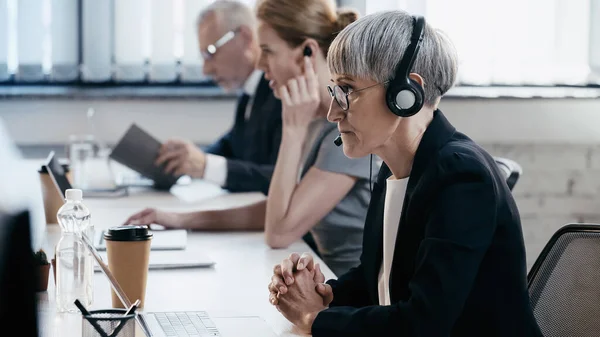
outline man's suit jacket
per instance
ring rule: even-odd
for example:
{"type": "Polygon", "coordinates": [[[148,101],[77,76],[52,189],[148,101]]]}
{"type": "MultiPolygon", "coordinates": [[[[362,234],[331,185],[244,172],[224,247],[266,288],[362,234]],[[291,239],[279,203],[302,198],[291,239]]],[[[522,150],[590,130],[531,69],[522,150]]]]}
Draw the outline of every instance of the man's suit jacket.
{"type": "Polygon", "coordinates": [[[208,153],[222,156],[227,159],[227,176],[224,188],[232,192],[242,192],[259,191],[267,195],[278,152],[281,139],[281,103],[274,96],[264,76],[260,81],[254,96],[249,119],[245,121],[245,105],[238,103],[234,125],[224,136],[204,150],[208,153]]]}
{"type": "Polygon", "coordinates": [[[468,336],[478,337],[503,336],[542,336],[530,306],[526,280],[526,258],[519,212],[508,188],[492,157],[466,136],[456,131],[440,111],[436,111],[433,120],[428,127],[416,152],[404,202],[400,219],[389,283],[391,306],[378,306],[378,276],[382,261],[383,218],[386,180],[391,174],[388,167],[383,164],[374,188],[365,226],[361,264],[335,280],[327,281],[333,287],[334,299],[329,308],[318,314],[312,327],[313,336],[403,336],[407,337],[468,336]]]}

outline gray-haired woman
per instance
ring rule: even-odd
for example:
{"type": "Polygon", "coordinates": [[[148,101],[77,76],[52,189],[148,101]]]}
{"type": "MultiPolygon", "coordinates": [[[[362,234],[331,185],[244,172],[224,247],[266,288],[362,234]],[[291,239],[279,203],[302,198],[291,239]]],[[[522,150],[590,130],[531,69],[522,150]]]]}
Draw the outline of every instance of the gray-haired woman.
{"type": "Polygon", "coordinates": [[[333,99],[327,119],[337,122],[346,155],[353,158],[376,153],[384,162],[374,189],[365,226],[361,264],[335,280],[325,281],[319,268],[315,268],[311,254],[293,255],[276,266],[269,288],[271,301],[284,316],[303,330],[319,336],[542,336],[530,306],[526,282],[525,252],[519,213],[508,187],[490,155],[466,136],[455,129],[438,108],[440,99],[454,84],[457,71],[457,56],[449,40],[426,24],[423,19],[400,11],[389,11],[366,16],[347,27],[335,39],[329,50],[328,63],[334,84],[330,89],[333,99]]]}

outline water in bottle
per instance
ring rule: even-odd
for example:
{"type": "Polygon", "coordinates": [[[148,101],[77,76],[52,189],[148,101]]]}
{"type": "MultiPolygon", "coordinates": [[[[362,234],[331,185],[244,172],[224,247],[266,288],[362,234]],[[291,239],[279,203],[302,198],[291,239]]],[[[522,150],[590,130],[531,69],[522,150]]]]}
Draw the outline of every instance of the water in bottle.
{"type": "Polygon", "coordinates": [[[82,191],[78,189],[68,189],[66,193],[66,201],[57,214],[57,219],[61,229],[61,238],[56,247],[56,295],[57,311],[78,313],[79,309],[73,304],[76,298],[86,307],[90,307],[93,300],[93,257],[82,241],[81,235],[93,235],[93,228],[89,209],[82,203],[82,191]]]}

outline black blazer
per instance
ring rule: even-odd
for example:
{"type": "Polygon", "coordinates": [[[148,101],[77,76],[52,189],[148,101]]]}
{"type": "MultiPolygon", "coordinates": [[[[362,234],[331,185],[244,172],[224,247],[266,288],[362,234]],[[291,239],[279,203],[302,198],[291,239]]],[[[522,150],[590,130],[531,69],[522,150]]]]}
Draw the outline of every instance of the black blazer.
{"type": "Polygon", "coordinates": [[[259,191],[267,195],[278,152],[281,139],[281,102],[274,97],[267,80],[263,76],[257,88],[252,105],[249,119],[245,121],[245,105],[238,103],[234,125],[231,130],[204,150],[208,153],[222,156],[227,159],[227,176],[224,188],[232,192],[244,192],[259,191]]]}
{"type": "Polygon", "coordinates": [[[374,187],[365,225],[361,264],[335,280],[327,281],[333,288],[334,300],[328,309],[319,313],[312,327],[313,336],[417,336],[430,337],[445,336],[502,337],[542,336],[530,306],[526,280],[526,261],[524,243],[518,209],[507,186],[492,157],[467,137],[456,130],[438,110],[423,136],[415,156],[404,202],[400,220],[390,278],[391,306],[379,306],[377,281],[382,261],[383,218],[385,193],[385,181],[391,174],[387,166],[383,165],[374,187]]]}

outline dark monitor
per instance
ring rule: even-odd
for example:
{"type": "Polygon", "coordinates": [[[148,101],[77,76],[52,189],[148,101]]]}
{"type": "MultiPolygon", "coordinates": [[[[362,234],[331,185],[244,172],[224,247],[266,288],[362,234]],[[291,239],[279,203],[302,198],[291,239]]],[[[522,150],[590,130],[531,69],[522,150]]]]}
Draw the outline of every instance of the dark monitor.
{"type": "Polygon", "coordinates": [[[31,239],[31,233],[29,212],[24,211],[14,214],[0,213],[0,326],[7,330],[18,331],[18,336],[31,337],[39,337],[39,332],[37,316],[37,297],[36,293],[37,271],[35,267],[31,239]]]}

